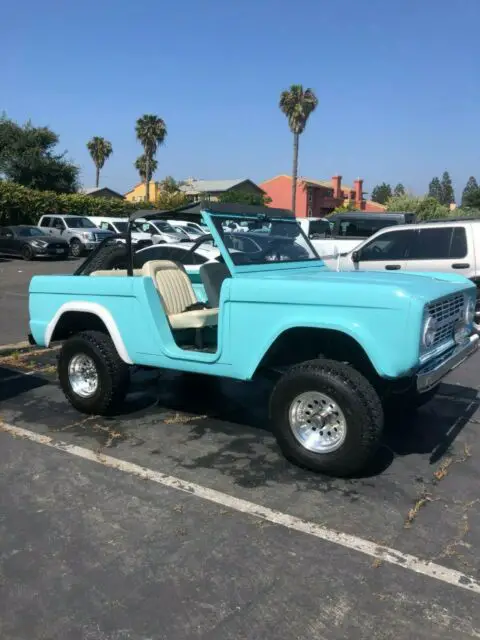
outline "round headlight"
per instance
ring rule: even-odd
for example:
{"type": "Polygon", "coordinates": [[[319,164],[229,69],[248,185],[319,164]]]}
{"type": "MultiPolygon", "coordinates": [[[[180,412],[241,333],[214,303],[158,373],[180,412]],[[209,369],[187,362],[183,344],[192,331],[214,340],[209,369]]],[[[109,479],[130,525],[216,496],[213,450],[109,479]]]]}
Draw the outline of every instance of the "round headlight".
{"type": "Polygon", "coordinates": [[[469,298],[465,307],[465,323],[468,325],[472,324],[474,320],[475,316],[475,301],[471,298],[469,298]]]}
{"type": "Polygon", "coordinates": [[[433,316],[429,316],[426,320],[424,325],[423,332],[422,341],[423,339],[423,344],[426,348],[430,348],[434,341],[437,328],[437,320],[433,316]]]}

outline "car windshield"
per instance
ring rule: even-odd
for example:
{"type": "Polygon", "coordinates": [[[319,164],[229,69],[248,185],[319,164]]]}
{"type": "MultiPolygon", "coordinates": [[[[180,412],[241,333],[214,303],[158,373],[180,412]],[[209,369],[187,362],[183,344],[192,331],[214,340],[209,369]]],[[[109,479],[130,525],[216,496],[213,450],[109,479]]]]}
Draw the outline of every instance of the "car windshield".
{"type": "Polygon", "coordinates": [[[320,260],[318,255],[303,232],[295,218],[275,218],[245,217],[244,221],[248,223],[248,231],[229,231],[233,228],[238,229],[237,219],[233,220],[227,216],[213,215],[212,220],[224,243],[234,264],[238,265],[261,264],[267,264],[275,262],[298,262],[320,260]]]}
{"type": "Polygon", "coordinates": [[[25,237],[30,237],[41,236],[45,235],[43,231],[40,229],[36,227],[22,227],[16,229],[16,233],[18,236],[25,237]]]}
{"type": "Polygon", "coordinates": [[[173,228],[171,224],[165,221],[160,221],[155,220],[151,222],[159,229],[157,230],[159,230],[164,233],[176,233],[175,229],[173,228]]]}
{"type": "Polygon", "coordinates": [[[115,221],[114,225],[117,230],[121,233],[126,233],[127,231],[127,222],[121,221],[115,221]]]}
{"type": "Polygon", "coordinates": [[[91,222],[88,218],[82,217],[78,217],[74,218],[66,218],[64,219],[66,223],[68,228],[96,228],[96,225],[91,222]]]}

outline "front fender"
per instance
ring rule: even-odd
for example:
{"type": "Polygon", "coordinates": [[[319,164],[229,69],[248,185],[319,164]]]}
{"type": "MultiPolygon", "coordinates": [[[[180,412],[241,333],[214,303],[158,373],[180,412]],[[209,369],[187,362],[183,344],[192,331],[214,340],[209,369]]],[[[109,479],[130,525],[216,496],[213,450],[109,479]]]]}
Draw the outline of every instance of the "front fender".
{"type": "Polygon", "coordinates": [[[419,339],[422,317],[420,313],[410,314],[411,300],[402,310],[389,308],[334,307],[327,305],[296,305],[290,308],[288,314],[282,314],[282,305],[267,305],[257,304],[248,310],[248,317],[244,317],[245,311],[237,305],[232,304],[231,321],[231,335],[236,337],[232,347],[232,361],[239,370],[239,377],[250,380],[273,343],[287,330],[299,328],[312,328],[332,330],[343,333],[357,342],[365,352],[375,370],[380,377],[391,379],[409,375],[418,364],[419,350],[419,339]]]}

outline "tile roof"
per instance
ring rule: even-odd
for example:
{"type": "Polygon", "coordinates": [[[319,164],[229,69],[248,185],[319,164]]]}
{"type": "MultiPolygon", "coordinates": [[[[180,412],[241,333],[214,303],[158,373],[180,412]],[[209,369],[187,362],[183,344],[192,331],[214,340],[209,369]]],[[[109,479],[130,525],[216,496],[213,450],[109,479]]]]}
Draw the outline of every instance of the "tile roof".
{"type": "MultiPolygon", "coordinates": [[[[312,179],[304,177],[299,177],[299,179],[309,184],[316,186],[320,186],[329,188],[333,188],[333,184],[331,179],[329,180],[320,180],[312,179]]],[[[354,191],[354,187],[351,186],[342,182],[341,185],[341,190],[354,191]]]]}
{"type": "Polygon", "coordinates": [[[194,180],[186,181],[179,189],[187,194],[194,195],[198,193],[204,193],[221,192],[226,191],[247,181],[248,181],[247,177],[242,179],[220,180],[194,180]]]}

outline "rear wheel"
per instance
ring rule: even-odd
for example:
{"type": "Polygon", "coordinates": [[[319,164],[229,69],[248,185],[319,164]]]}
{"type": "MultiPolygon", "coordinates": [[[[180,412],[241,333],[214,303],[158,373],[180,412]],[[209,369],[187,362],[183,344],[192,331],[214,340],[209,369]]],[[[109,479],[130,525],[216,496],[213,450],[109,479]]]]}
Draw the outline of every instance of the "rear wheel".
{"type": "Polygon", "coordinates": [[[108,415],[118,409],[126,396],[129,384],[129,365],[121,360],[111,339],[108,335],[95,331],[85,331],[71,337],[64,343],[60,352],[58,362],[58,375],[61,387],[66,397],[74,408],[81,412],[89,414],[108,415]]]}
{"type": "Polygon", "coordinates": [[[33,251],[31,247],[27,244],[25,244],[22,248],[22,258],[25,260],[32,260],[34,256],[33,255],[33,251]]]}
{"type": "Polygon", "coordinates": [[[71,240],[70,246],[70,250],[72,257],[77,258],[81,257],[83,251],[83,247],[81,242],[77,239],[75,238],[71,240]]]}
{"type": "Polygon", "coordinates": [[[369,382],[350,366],[334,361],[323,359],[303,363],[294,367],[280,379],[273,391],[270,404],[272,427],[280,447],[286,458],[298,465],[314,471],[339,476],[349,476],[362,470],[376,451],[383,428],[383,412],[379,396],[369,382]]]}

